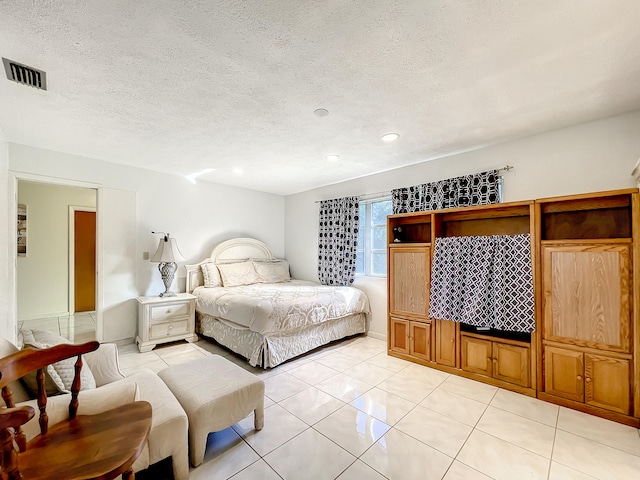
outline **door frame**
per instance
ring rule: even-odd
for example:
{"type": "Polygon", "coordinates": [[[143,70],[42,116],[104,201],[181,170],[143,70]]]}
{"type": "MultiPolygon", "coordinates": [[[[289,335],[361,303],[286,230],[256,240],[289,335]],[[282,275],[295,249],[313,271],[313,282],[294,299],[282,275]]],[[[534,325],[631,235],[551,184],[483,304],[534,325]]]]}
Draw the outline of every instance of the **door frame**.
{"type": "MultiPolygon", "coordinates": [[[[68,275],[69,279],[68,296],[68,307],[69,315],[73,315],[75,312],[75,212],[97,212],[97,208],[93,207],[79,206],[71,205],[68,207],[69,213],[69,243],[68,247],[69,251],[68,259],[69,257],[68,275]]],[[[97,311],[97,285],[94,293],[96,309],[97,311]]],[[[97,231],[98,225],[96,221],[96,244],[97,242],[97,231]]],[[[93,274],[97,274],[97,258],[96,261],[96,268],[93,274]]]]}
{"type": "MultiPolygon", "coordinates": [[[[18,336],[17,299],[17,239],[14,233],[15,228],[15,219],[17,214],[18,196],[18,181],[27,181],[46,184],[94,189],[98,198],[99,190],[103,185],[95,183],[76,181],[68,179],[13,171],[9,170],[8,175],[9,220],[10,224],[9,236],[8,273],[9,286],[8,299],[8,321],[13,322],[14,338],[10,339],[14,344],[18,336]]],[[[96,340],[102,341],[103,330],[102,317],[97,311],[96,330],[96,340]]],[[[98,222],[96,230],[96,241],[99,242],[103,234],[100,224],[98,222]]],[[[96,281],[96,291],[102,282],[101,274],[98,270],[96,281]]],[[[96,309],[100,308],[98,303],[96,309]]]]}

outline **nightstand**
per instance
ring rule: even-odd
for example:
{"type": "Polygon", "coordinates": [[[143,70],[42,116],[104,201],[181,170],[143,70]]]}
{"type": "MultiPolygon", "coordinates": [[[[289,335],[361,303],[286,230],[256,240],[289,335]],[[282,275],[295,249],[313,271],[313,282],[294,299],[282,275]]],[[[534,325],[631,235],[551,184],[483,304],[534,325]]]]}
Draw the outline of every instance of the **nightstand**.
{"type": "Polygon", "coordinates": [[[195,333],[195,296],[187,293],[180,293],[173,297],[145,296],[136,298],[139,304],[138,315],[138,334],[136,338],[136,343],[140,352],[147,352],[153,349],[157,344],[181,340],[183,339],[189,342],[197,341],[198,337],[195,333]]]}

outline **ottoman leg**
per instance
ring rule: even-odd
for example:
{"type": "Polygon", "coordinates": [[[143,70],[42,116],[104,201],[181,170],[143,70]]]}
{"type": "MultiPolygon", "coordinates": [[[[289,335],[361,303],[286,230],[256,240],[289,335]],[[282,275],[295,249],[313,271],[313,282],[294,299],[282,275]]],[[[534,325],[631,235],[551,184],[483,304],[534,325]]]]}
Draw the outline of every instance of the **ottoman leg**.
{"type": "Polygon", "coordinates": [[[254,426],[256,430],[260,430],[263,428],[264,424],[264,406],[262,403],[260,406],[255,409],[254,416],[254,426]]]}

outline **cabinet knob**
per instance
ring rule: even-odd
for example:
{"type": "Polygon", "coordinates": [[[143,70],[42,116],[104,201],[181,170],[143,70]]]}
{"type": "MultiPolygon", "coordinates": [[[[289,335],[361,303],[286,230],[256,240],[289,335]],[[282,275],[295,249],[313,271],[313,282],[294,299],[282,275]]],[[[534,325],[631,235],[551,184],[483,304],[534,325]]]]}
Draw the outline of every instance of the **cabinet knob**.
{"type": "Polygon", "coordinates": [[[168,314],[172,313],[172,309],[168,308],[170,309],[167,309],[166,313],[168,314]]]}
{"type": "Polygon", "coordinates": [[[592,379],[590,377],[586,377],[585,380],[587,383],[590,383],[592,379]]]}
{"type": "Polygon", "coordinates": [[[582,381],[583,377],[582,379],[582,376],[578,375],[577,378],[577,380],[582,381]]]}

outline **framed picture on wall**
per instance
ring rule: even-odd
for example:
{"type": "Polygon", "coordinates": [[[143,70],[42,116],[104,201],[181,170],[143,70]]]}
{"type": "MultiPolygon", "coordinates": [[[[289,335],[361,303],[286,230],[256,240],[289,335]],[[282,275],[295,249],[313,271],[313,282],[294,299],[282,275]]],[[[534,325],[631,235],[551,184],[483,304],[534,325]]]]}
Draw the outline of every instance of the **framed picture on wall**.
{"type": "Polygon", "coordinates": [[[26,205],[22,204],[18,204],[17,217],[17,256],[26,256],[27,252],[27,209],[26,205]]]}

